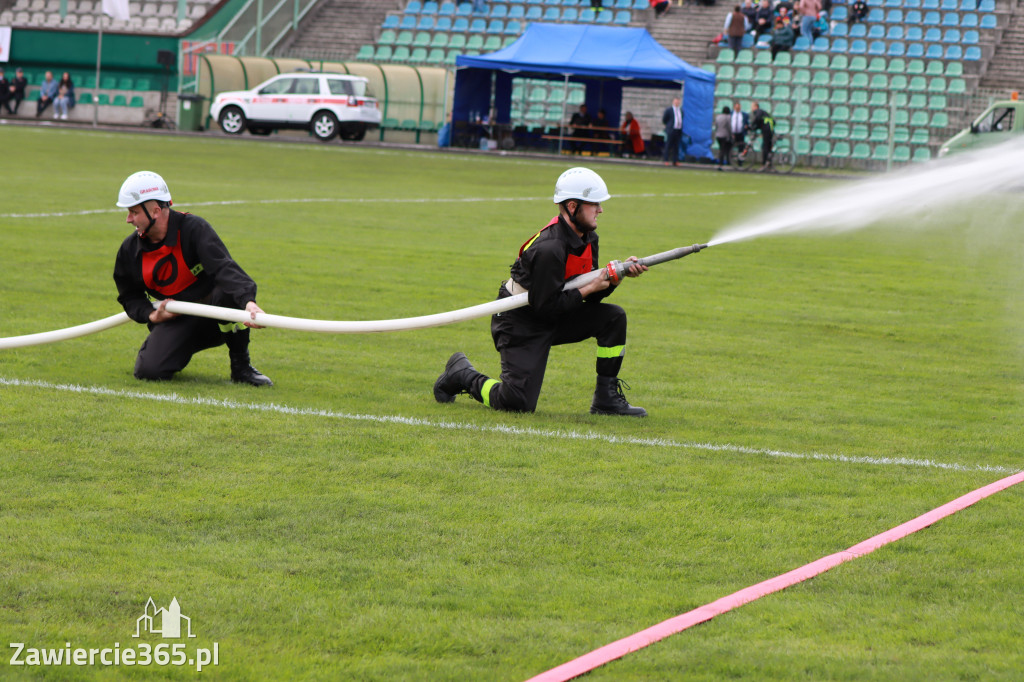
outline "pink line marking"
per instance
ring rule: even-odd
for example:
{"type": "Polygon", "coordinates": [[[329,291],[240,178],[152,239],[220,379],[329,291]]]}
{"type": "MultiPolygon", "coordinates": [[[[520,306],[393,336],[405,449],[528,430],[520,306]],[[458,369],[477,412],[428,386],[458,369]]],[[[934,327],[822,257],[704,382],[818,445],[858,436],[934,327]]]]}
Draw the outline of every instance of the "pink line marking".
{"type": "Polygon", "coordinates": [[[564,682],[670,636],[755,600],[816,576],[838,565],[868,554],[881,547],[927,527],[944,518],[964,509],[985,498],[1024,481],[1024,470],[962,496],[916,518],[844,550],[817,560],[803,566],[749,587],[683,614],[662,622],[637,633],[609,644],[531,678],[526,682],[564,682]]]}

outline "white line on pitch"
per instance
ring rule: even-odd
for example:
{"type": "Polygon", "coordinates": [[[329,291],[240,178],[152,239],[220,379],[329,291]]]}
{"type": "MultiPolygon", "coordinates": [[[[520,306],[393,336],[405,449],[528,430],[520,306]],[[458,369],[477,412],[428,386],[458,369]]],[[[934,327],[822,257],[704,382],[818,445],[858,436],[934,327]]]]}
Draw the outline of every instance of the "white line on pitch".
{"type": "MultiPolygon", "coordinates": [[[[514,202],[524,201],[535,202],[549,197],[463,197],[393,198],[389,197],[371,198],[354,198],[337,197],[333,198],[311,198],[247,199],[201,202],[191,202],[183,207],[223,206],[247,204],[284,204],[329,203],[371,204],[379,203],[398,204],[447,203],[514,202]]],[[[757,195],[758,191],[723,191],[721,192],[687,193],[662,193],[616,194],[615,198],[693,198],[750,195],[757,195]]],[[[46,218],[124,213],[123,209],[112,208],[76,211],[43,213],[14,213],[0,214],[0,218],[46,218]]]]}
{"type": "Polygon", "coordinates": [[[1016,473],[1018,469],[989,465],[968,465],[902,457],[869,457],[816,453],[798,453],[734,445],[674,441],[670,439],[621,436],[581,431],[500,425],[483,425],[390,415],[355,414],[310,408],[299,408],[267,403],[244,403],[231,400],[180,396],[173,393],[166,394],[91,386],[60,384],[35,380],[11,379],[0,377],[0,386],[30,387],[77,393],[156,401],[186,406],[203,406],[255,412],[264,412],[296,416],[322,417],[334,419],[430,428],[583,441],[598,441],[606,443],[701,450],[715,452],[729,452],[783,458],[885,466],[904,466],[970,472],[1016,473]]]}

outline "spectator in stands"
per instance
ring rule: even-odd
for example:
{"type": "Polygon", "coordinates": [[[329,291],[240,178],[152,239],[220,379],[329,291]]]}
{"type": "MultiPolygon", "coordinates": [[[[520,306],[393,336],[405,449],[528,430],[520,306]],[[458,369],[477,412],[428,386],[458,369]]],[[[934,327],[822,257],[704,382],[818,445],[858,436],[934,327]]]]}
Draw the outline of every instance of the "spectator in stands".
{"type": "MultiPolygon", "coordinates": [[[[58,93],[58,82],[54,80],[52,71],[46,71],[44,79],[40,86],[39,97],[37,104],[37,110],[36,117],[38,117],[52,104],[58,93]]],[[[53,118],[58,118],[56,113],[53,118]]]]}
{"type": "Polygon", "coordinates": [[[0,65],[0,116],[3,116],[3,109],[6,108],[11,95],[11,86],[9,81],[5,75],[4,69],[0,65]]]}
{"type": "Polygon", "coordinates": [[[715,117],[714,124],[714,133],[719,146],[718,158],[719,170],[725,165],[729,163],[729,153],[732,147],[731,122],[731,116],[729,106],[723,106],[721,113],[715,117]]]}
{"type": "Polygon", "coordinates": [[[595,13],[600,13],[603,9],[603,0],[590,0],[590,5],[592,9],[594,9],[595,13]]]}
{"type": "Polygon", "coordinates": [[[733,141],[734,146],[744,144],[746,131],[749,129],[749,115],[741,110],[741,103],[737,100],[734,104],[733,111],[730,118],[730,129],[732,133],[733,141]]]}
{"type": "Polygon", "coordinates": [[[21,103],[25,97],[25,92],[27,85],[27,80],[22,69],[17,67],[15,74],[15,78],[10,82],[10,96],[7,103],[8,111],[13,115],[17,115],[21,103]]]}
{"type": "Polygon", "coordinates": [[[62,120],[66,120],[70,111],[75,105],[75,98],[74,85],[70,76],[69,72],[64,72],[58,86],[58,92],[54,103],[55,119],[58,115],[62,120]]]}
{"type": "Polygon", "coordinates": [[[649,0],[651,6],[655,12],[655,18],[658,19],[667,12],[670,6],[669,0],[649,0]]]}
{"type": "Polygon", "coordinates": [[[742,12],[740,6],[736,5],[731,13],[727,15],[724,24],[723,32],[726,36],[728,40],[730,48],[735,52],[739,52],[742,48],[743,35],[750,29],[749,22],[746,17],[742,12]]]}
{"type": "Polygon", "coordinates": [[[602,108],[598,112],[592,123],[593,127],[593,133],[592,135],[594,139],[611,140],[611,133],[613,130],[608,119],[606,110],[602,108]]]}
{"type": "Polygon", "coordinates": [[[622,152],[623,156],[628,156],[633,155],[639,157],[645,156],[645,144],[641,132],[639,124],[633,117],[632,112],[628,111],[624,115],[624,119],[620,131],[620,136],[623,145],[622,152]]]}
{"type": "Polygon", "coordinates": [[[774,17],[774,13],[769,0],[761,0],[760,4],[755,14],[753,23],[755,34],[755,38],[763,34],[772,32],[774,17]]]}
{"type": "Polygon", "coordinates": [[[775,124],[774,119],[768,111],[760,108],[758,101],[751,104],[750,129],[760,132],[762,139],[761,151],[764,162],[761,170],[766,170],[770,168],[772,164],[773,139],[775,124]]]}
{"type": "Polygon", "coordinates": [[[748,20],[748,26],[753,27],[755,23],[755,17],[757,10],[752,1],[753,0],[744,0],[743,6],[741,7],[741,11],[748,20]]]}
{"type": "Polygon", "coordinates": [[[820,0],[800,0],[799,8],[800,24],[800,35],[812,40],[813,31],[813,27],[818,18],[818,15],[821,10],[820,0]]]}
{"type": "Polygon", "coordinates": [[[682,129],[683,117],[681,107],[681,99],[677,97],[672,100],[672,104],[663,113],[662,121],[665,127],[665,147],[663,151],[663,161],[665,165],[678,165],[680,144],[682,137],[682,129]]]}
{"type": "Polygon", "coordinates": [[[855,0],[849,8],[848,17],[848,23],[851,25],[859,21],[863,22],[868,14],[868,5],[866,0],[855,0]]]}
{"type": "Polygon", "coordinates": [[[793,46],[795,42],[796,36],[788,16],[783,8],[782,13],[776,20],[774,29],[771,40],[771,53],[773,62],[778,53],[784,51],[788,52],[793,46]]]}
{"type": "Polygon", "coordinates": [[[821,11],[812,27],[812,35],[814,39],[828,34],[830,27],[827,12],[821,11]]]}
{"type": "MultiPolygon", "coordinates": [[[[581,104],[578,111],[571,118],[569,124],[572,128],[571,137],[576,138],[591,138],[591,132],[592,120],[588,113],[586,104],[581,104]]],[[[585,149],[589,149],[586,143],[578,139],[570,141],[569,150],[575,153],[580,153],[585,149]]]]}

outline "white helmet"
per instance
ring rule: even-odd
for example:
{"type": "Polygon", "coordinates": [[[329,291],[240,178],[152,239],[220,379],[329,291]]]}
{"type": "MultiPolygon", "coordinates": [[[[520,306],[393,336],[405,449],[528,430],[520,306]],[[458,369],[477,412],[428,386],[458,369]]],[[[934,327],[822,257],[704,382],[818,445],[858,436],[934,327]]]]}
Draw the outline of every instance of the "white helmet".
{"type": "Polygon", "coordinates": [[[139,171],[128,177],[121,186],[116,205],[122,208],[130,208],[149,200],[156,200],[171,203],[171,196],[167,184],[160,175],[149,171],[139,171]]]}
{"type": "Polygon", "coordinates": [[[588,168],[576,167],[568,170],[561,174],[556,182],[556,186],[553,200],[554,204],[560,204],[566,200],[575,199],[593,203],[599,203],[612,198],[608,192],[606,184],[598,174],[588,168]]]}

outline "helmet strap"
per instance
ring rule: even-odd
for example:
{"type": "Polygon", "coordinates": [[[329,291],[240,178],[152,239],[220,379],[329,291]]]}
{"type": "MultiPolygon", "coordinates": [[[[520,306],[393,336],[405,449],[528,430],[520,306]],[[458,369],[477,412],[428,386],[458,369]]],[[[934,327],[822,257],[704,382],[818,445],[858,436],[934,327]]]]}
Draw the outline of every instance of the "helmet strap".
{"type": "MultiPolygon", "coordinates": [[[[157,219],[149,214],[144,201],[140,206],[144,214],[149,222],[147,226],[139,235],[141,237],[145,237],[148,232],[154,225],[157,219]]],[[[160,208],[164,208],[161,205],[160,208]]]]}

